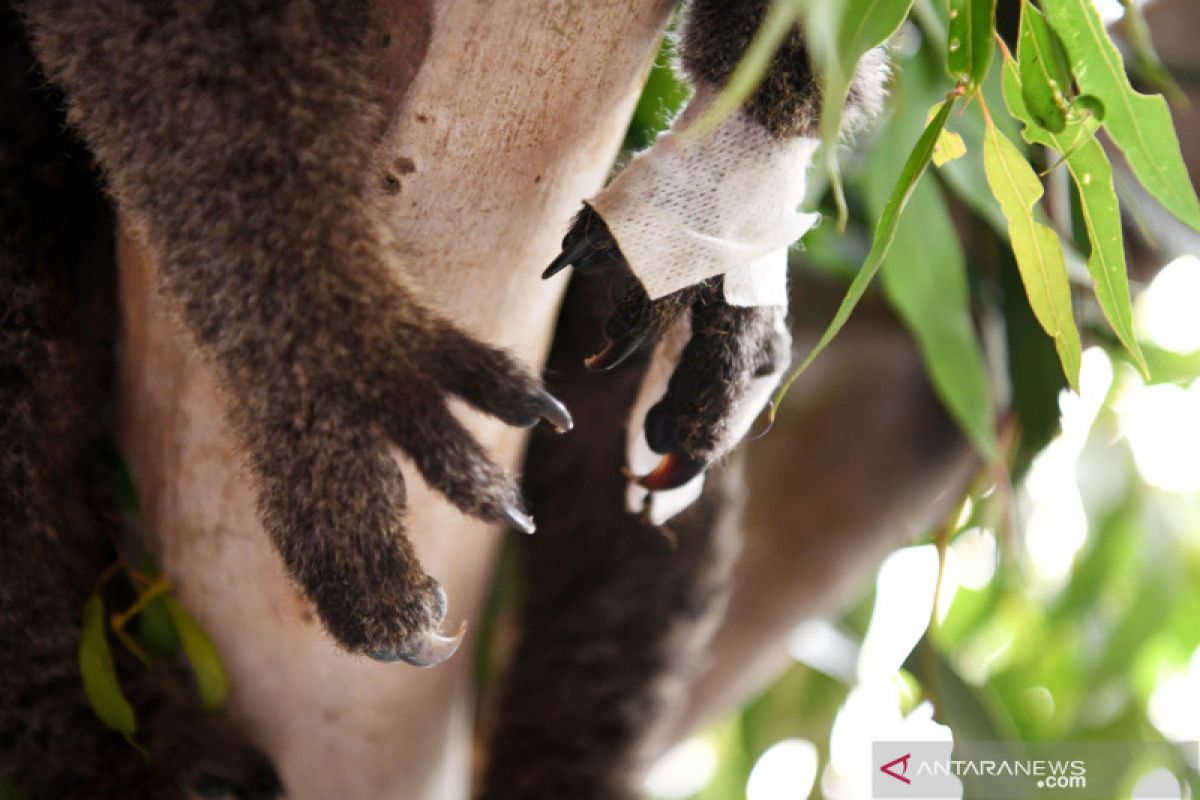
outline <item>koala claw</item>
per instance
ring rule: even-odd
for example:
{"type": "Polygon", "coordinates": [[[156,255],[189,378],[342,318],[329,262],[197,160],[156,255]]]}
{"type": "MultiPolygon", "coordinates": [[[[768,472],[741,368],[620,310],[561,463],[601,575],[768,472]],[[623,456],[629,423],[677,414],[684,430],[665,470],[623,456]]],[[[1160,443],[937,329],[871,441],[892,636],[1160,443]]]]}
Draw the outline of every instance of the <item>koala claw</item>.
{"type": "Polygon", "coordinates": [[[459,648],[466,632],[467,623],[464,619],[460,624],[458,630],[450,637],[436,631],[428,631],[420,636],[416,645],[412,649],[401,652],[391,651],[377,651],[370,654],[371,659],[386,663],[402,661],[410,665],[425,668],[435,667],[452,657],[459,648]]]}
{"type": "Polygon", "coordinates": [[[673,451],[666,454],[660,462],[650,473],[636,478],[636,483],[642,487],[651,491],[666,491],[683,486],[705,470],[709,464],[705,461],[695,458],[681,451],[673,451]]]}
{"type": "Polygon", "coordinates": [[[598,372],[608,371],[620,365],[641,346],[647,337],[647,332],[643,330],[633,332],[618,338],[608,340],[604,348],[584,361],[585,367],[591,371],[598,372]]]}
{"type": "Polygon", "coordinates": [[[624,259],[606,223],[586,202],[562,242],[562,250],[541,275],[544,280],[557,274],[568,266],[573,265],[580,270],[587,270],[624,263],[624,259]]]}
{"type": "Polygon", "coordinates": [[[536,530],[536,526],[533,519],[529,515],[523,511],[515,503],[509,503],[504,505],[503,509],[504,521],[512,527],[526,534],[533,534],[536,530]]]}
{"type": "Polygon", "coordinates": [[[573,418],[564,404],[546,390],[542,389],[538,391],[535,398],[538,405],[538,417],[532,420],[526,427],[531,427],[541,420],[547,421],[559,434],[569,432],[574,427],[573,418]]]}

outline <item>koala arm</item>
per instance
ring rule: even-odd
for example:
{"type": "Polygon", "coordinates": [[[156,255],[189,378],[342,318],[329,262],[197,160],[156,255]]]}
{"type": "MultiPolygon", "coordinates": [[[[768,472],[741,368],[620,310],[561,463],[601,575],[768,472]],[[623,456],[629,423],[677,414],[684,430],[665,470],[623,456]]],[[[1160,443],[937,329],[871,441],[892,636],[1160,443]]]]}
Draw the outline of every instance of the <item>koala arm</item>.
{"type": "Polygon", "coordinates": [[[35,49],[49,76],[67,91],[70,120],[96,155],[123,213],[157,257],[159,287],[215,371],[257,489],[259,513],[290,574],[312,599],[326,628],[343,647],[378,658],[431,666],[450,656],[461,637],[442,634],[446,594],[422,569],[404,532],[405,488],[391,446],[404,451],[427,482],[467,514],[532,530],[515,480],[492,462],[446,407],[451,393],[512,425],[531,426],[544,417],[562,430],[572,426],[567,412],[528,370],[494,348],[478,343],[424,306],[391,268],[371,203],[371,155],[385,125],[365,72],[360,46],[363,5],[267,0],[181,0],[169,4],[119,0],[37,0],[20,6],[33,28],[35,49]]]}
{"type": "MultiPolygon", "coordinates": [[[[694,500],[701,490],[704,469],[736,446],[768,399],[790,361],[790,339],[786,324],[786,247],[816,222],[816,216],[796,212],[804,194],[805,172],[819,143],[820,89],[810,68],[802,31],[794,27],[774,57],[761,83],[746,104],[706,134],[688,131],[726,84],[766,14],[767,0],[694,0],[689,5],[680,44],[682,66],[696,88],[691,103],[652,147],[637,157],[604,191],[587,202],[564,239],[562,252],[545,272],[547,277],[571,264],[584,273],[613,269],[625,276],[627,287],[604,324],[605,346],[586,363],[590,369],[612,369],[642,347],[654,346],[653,360],[630,418],[627,460],[634,476],[626,500],[631,512],[647,506],[651,520],[662,523],[694,500]]],[[[861,128],[881,107],[886,69],[881,51],[864,56],[848,96],[844,130],[861,128]]]]}

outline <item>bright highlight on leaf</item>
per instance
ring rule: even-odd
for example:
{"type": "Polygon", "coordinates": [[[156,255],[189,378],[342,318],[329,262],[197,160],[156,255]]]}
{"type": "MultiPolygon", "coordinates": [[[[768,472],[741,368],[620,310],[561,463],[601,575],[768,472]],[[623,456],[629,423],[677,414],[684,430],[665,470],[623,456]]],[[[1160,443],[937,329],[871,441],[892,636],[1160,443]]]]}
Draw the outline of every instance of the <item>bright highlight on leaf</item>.
{"type": "Polygon", "coordinates": [[[121,690],[107,638],[105,612],[103,601],[98,594],[91,594],[84,608],[78,658],[80,672],[86,697],[97,716],[108,728],[130,737],[137,731],[135,712],[121,690]]]}
{"type": "Polygon", "coordinates": [[[1078,390],[1081,358],[1081,344],[1072,311],[1069,282],[1061,246],[1056,233],[1035,220],[1033,209],[1044,193],[1041,183],[1021,152],[991,124],[987,128],[984,141],[984,159],[988,182],[1009,223],[1010,240],[1030,305],[1041,326],[1053,338],[1066,376],[1072,388],[1078,390]]]}
{"type": "Polygon", "coordinates": [[[1167,103],[1161,95],[1143,95],[1133,89],[1126,74],[1121,55],[1111,41],[1091,0],[1046,0],[1044,7],[1048,20],[1065,45],[1074,77],[1083,93],[1093,95],[1102,102],[1105,110],[1104,126],[1113,140],[1126,156],[1130,166],[1146,189],[1177,217],[1195,229],[1200,230],[1200,204],[1185,167],[1167,103]]]}
{"type": "Polygon", "coordinates": [[[1104,149],[1095,138],[1095,123],[1073,122],[1057,135],[1039,126],[1023,102],[1024,96],[1015,64],[1008,58],[1003,66],[1004,96],[1010,113],[1026,125],[1023,135],[1027,142],[1052,148],[1064,157],[1079,194],[1080,208],[1088,233],[1090,247],[1087,268],[1094,281],[1095,295],[1108,322],[1143,374],[1149,374],[1145,359],[1135,336],[1119,207],[1113,181],[1112,169],[1104,149]]]}
{"type": "Polygon", "coordinates": [[[165,594],[162,598],[184,651],[193,669],[202,705],[206,710],[213,711],[220,709],[225,703],[229,687],[228,678],[216,647],[203,627],[171,596],[165,594]]]}

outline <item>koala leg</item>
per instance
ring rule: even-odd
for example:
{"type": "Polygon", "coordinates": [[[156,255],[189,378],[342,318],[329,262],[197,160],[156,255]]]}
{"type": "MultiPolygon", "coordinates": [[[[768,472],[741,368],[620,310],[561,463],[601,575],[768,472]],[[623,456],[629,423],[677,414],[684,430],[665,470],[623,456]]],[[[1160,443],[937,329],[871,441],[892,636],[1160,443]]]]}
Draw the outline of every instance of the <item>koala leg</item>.
{"type": "MultiPolygon", "coordinates": [[[[736,529],[742,496],[737,460],[715,470],[704,497],[662,528],[625,511],[625,410],[634,399],[648,359],[634,356],[629,368],[612,375],[590,374],[568,385],[566,397],[588,435],[558,440],[535,432],[526,464],[525,487],[543,514],[538,535],[519,543],[525,590],[518,621],[520,635],[502,691],[495,730],[491,734],[482,797],[488,800],[535,798],[612,799],[638,796],[636,781],[652,753],[645,749],[652,730],[666,719],[694,672],[702,665],[704,648],[722,613],[739,544],[736,529]]],[[[587,354],[604,309],[587,281],[575,280],[568,291],[548,369],[564,372],[587,354]]]]}
{"type": "Polygon", "coordinates": [[[381,181],[372,174],[372,156],[384,130],[384,110],[367,74],[363,4],[290,0],[181,0],[159,3],[124,0],[40,0],[20,3],[34,30],[35,51],[50,77],[66,90],[71,121],[103,166],[121,211],[157,258],[158,285],[216,371],[258,493],[260,516],[291,575],[312,600],[327,630],[344,648],[380,659],[432,666],[454,654],[462,635],[441,631],[448,601],[438,583],[424,572],[404,531],[405,486],[393,449],[404,451],[423,478],[465,513],[530,531],[534,528],[514,479],[494,463],[451,413],[446,402],[452,394],[511,425],[530,426],[544,418],[560,430],[571,427],[571,417],[529,370],[502,352],[473,340],[424,305],[391,269],[392,247],[377,221],[381,181]]]}
{"type": "MultiPolygon", "coordinates": [[[[711,130],[701,132],[698,125],[730,77],[765,16],[769,1],[692,0],[687,7],[680,47],[682,65],[696,88],[687,108],[649,150],[637,155],[606,189],[586,202],[564,239],[563,250],[543,275],[548,278],[571,263],[583,273],[610,269],[626,275],[629,286],[604,323],[605,347],[586,362],[589,369],[612,369],[636,350],[657,344],[654,360],[632,415],[627,465],[635,476],[629,492],[630,508],[638,508],[649,493],[651,519],[663,522],[700,495],[705,468],[733,449],[766,403],[790,361],[790,339],[785,322],[787,302],[787,247],[816,222],[816,215],[796,212],[804,196],[806,170],[819,143],[820,90],[810,68],[802,30],[791,30],[747,103],[711,130]]],[[[851,86],[844,117],[847,131],[860,127],[880,108],[886,69],[881,51],[863,57],[851,86]]]]}
{"type": "Polygon", "coordinates": [[[199,710],[194,691],[173,675],[149,671],[116,648],[123,686],[140,720],[137,737],[150,756],[146,759],[99,721],[85,697],[78,665],[82,607],[104,568],[114,561],[115,513],[104,497],[105,474],[96,466],[96,443],[106,411],[112,338],[113,216],[96,186],[87,152],[62,130],[61,97],[46,88],[30,54],[20,22],[7,3],[0,4],[0,550],[4,553],[0,582],[0,773],[33,800],[181,798],[210,789],[245,800],[274,797],[281,791],[272,766],[221,716],[199,710]]]}

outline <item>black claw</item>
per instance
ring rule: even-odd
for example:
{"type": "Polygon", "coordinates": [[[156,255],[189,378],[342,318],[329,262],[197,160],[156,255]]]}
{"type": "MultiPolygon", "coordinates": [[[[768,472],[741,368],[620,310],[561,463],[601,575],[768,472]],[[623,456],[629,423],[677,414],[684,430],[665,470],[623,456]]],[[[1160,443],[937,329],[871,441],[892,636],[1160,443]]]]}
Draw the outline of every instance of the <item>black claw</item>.
{"type": "Polygon", "coordinates": [[[515,504],[510,502],[505,504],[503,508],[503,518],[510,526],[527,534],[532,534],[536,531],[536,526],[533,519],[515,504]]]}
{"type": "Polygon", "coordinates": [[[574,422],[571,415],[565,405],[547,391],[541,390],[537,395],[539,416],[554,427],[555,431],[561,434],[572,430],[574,422]]]}
{"type": "Polygon", "coordinates": [[[672,451],[665,456],[659,464],[652,472],[637,479],[637,483],[641,486],[652,491],[663,491],[677,488],[684,485],[701,473],[707,467],[706,463],[679,451],[672,451]]]}
{"type": "Polygon", "coordinates": [[[585,203],[583,209],[574,221],[570,230],[563,239],[562,251],[542,273],[542,279],[548,279],[572,264],[580,271],[589,270],[614,263],[622,258],[621,253],[611,233],[601,217],[589,206],[585,203]]]}
{"type": "Polygon", "coordinates": [[[599,352],[587,358],[584,363],[587,369],[598,372],[610,370],[618,366],[637,350],[646,338],[646,332],[642,330],[607,342],[606,346],[599,352]]]}
{"type": "Polygon", "coordinates": [[[564,242],[563,250],[542,273],[542,279],[547,279],[553,276],[569,265],[582,258],[592,247],[592,242],[589,236],[585,235],[569,244],[564,242]]]}

